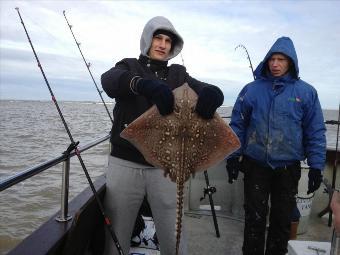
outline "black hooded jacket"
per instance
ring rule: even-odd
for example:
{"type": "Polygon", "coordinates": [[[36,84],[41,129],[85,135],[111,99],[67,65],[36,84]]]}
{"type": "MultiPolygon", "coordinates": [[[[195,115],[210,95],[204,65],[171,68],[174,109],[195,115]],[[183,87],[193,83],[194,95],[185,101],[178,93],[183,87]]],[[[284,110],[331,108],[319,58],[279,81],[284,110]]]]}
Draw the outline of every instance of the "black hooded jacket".
{"type": "Polygon", "coordinates": [[[114,121],[111,132],[111,137],[110,141],[112,146],[111,155],[120,158],[131,161],[148,165],[141,153],[128,141],[120,137],[120,133],[128,125],[152,106],[151,102],[141,95],[135,95],[130,88],[130,80],[136,75],[140,76],[147,79],[163,79],[173,90],[187,82],[192,89],[198,94],[203,87],[210,85],[199,81],[189,76],[184,66],[176,64],[167,66],[167,61],[160,61],[152,60],[145,56],[140,55],[139,59],[133,58],[127,58],[120,61],[112,68],[101,76],[102,87],[108,96],[115,99],[116,103],[113,111],[114,121]]]}

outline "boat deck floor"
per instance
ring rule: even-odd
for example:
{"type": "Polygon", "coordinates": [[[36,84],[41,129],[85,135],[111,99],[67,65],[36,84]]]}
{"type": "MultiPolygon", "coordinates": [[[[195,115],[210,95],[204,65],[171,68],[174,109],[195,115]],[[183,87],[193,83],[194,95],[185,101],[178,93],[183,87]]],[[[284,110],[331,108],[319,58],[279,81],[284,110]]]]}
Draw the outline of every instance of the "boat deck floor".
{"type": "MultiPolygon", "coordinates": [[[[217,219],[220,235],[217,239],[213,219],[209,210],[207,211],[193,214],[192,211],[188,211],[185,215],[185,219],[188,244],[188,254],[191,255],[202,254],[225,255],[242,255],[243,234],[244,222],[243,217],[239,216],[237,218],[230,216],[226,213],[221,214],[217,211],[217,219]]],[[[299,220],[304,222],[304,228],[301,227],[303,233],[297,235],[297,240],[305,241],[326,242],[331,242],[332,237],[333,227],[329,227],[328,224],[329,213],[327,212],[323,217],[319,217],[320,212],[323,212],[327,208],[329,196],[324,191],[324,184],[315,192],[309,216],[305,216],[299,220]]],[[[331,179],[330,176],[331,172],[325,172],[325,177],[331,179]]],[[[340,180],[340,175],[337,179],[340,180]]],[[[338,170],[338,175],[340,174],[338,170]]]]}
{"type": "MultiPolygon", "coordinates": [[[[217,219],[220,235],[217,239],[212,216],[208,215],[186,213],[185,217],[188,246],[188,254],[193,255],[205,254],[224,255],[242,255],[243,231],[244,224],[242,220],[233,219],[232,217],[218,215],[217,219]]],[[[316,212],[312,211],[309,217],[309,224],[305,233],[297,235],[297,240],[305,240],[314,241],[331,242],[332,228],[327,225],[328,221],[328,217],[319,218],[316,212]]]]}
{"type": "Polygon", "coordinates": [[[199,254],[210,254],[219,255],[234,254],[232,255],[242,254],[243,230],[244,222],[223,216],[217,216],[217,220],[220,236],[221,237],[217,238],[212,216],[207,215],[193,214],[187,213],[185,216],[185,223],[188,245],[188,254],[192,255],[199,254]]]}

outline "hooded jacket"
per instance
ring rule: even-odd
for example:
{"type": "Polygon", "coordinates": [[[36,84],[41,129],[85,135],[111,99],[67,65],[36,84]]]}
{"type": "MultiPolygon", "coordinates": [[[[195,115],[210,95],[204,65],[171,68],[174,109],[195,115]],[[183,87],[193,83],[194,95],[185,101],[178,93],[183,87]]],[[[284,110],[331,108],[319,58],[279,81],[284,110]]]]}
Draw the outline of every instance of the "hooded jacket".
{"type": "Polygon", "coordinates": [[[258,66],[254,72],[256,80],[246,85],[239,94],[233,109],[230,125],[238,136],[241,142],[241,149],[234,156],[242,154],[256,160],[261,164],[273,168],[282,167],[307,158],[307,162],[310,167],[323,170],[325,164],[326,148],[325,128],[323,116],[317,92],[313,87],[299,78],[299,73],[298,60],[293,43],[289,37],[280,37],[273,45],[263,60],[258,66]],[[275,53],[280,53],[286,55],[290,60],[292,64],[287,74],[281,77],[272,77],[268,69],[268,59],[275,53]]]}
{"type": "Polygon", "coordinates": [[[148,21],[143,30],[142,35],[140,41],[140,45],[141,55],[146,56],[148,56],[148,52],[151,45],[154,33],[157,30],[162,29],[166,30],[170,32],[174,35],[176,39],[174,43],[174,45],[172,45],[170,53],[167,60],[169,60],[177,56],[181,51],[184,43],[182,38],[178,32],[177,32],[172,24],[169,20],[164,17],[160,16],[157,16],[148,21]]]}
{"type": "Polygon", "coordinates": [[[111,155],[120,158],[131,161],[148,165],[142,154],[128,141],[120,137],[120,134],[125,127],[137,118],[152,106],[152,102],[148,101],[144,96],[134,94],[130,88],[130,80],[137,75],[143,78],[150,79],[163,79],[173,90],[187,82],[192,89],[198,94],[204,86],[214,86],[209,84],[201,82],[189,76],[184,66],[176,64],[169,66],[167,61],[161,61],[149,59],[148,52],[151,46],[153,35],[156,30],[161,29],[171,32],[176,39],[172,42],[172,46],[168,60],[179,54],[183,47],[183,39],[174,28],[170,21],[163,17],[158,16],[151,19],[145,26],[141,36],[140,44],[141,54],[139,59],[133,58],[126,58],[118,62],[113,68],[102,74],[101,79],[102,87],[109,97],[114,98],[116,103],[113,112],[114,120],[112,128],[110,141],[112,145],[111,155]]]}

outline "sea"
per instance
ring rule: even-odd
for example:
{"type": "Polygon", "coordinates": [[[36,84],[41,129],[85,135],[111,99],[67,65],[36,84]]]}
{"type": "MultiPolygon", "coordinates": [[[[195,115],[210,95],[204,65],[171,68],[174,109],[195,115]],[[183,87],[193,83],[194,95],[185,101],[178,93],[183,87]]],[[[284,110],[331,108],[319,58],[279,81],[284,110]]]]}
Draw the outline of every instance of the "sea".
{"type": "MultiPolygon", "coordinates": [[[[0,100],[0,179],[2,180],[36,165],[59,156],[66,150],[70,143],[70,139],[65,130],[64,126],[52,101],[0,100]]],[[[1,210],[0,223],[0,255],[5,254],[60,209],[62,170],[62,164],[59,164],[5,190],[0,193],[0,206],[1,210]]],[[[111,121],[102,103],[94,102],[71,102],[61,101],[59,105],[74,141],[79,141],[81,146],[109,134],[111,127],[111,121]]],[[[107,167],[109,148],[109,142],[106,141],[81,154],[87,170],[93,180],[104,173],[107,167]]],[[[77,158],[73,156],[71,160],[69,201],[89,185],[77,158]]],[[[336,149],[337,125],[327,125],[327,147],[336,149]]],[[[338,120],[338,110],[323,110],[325,120],[338,120]]],[[[228,121],[228,117],[231,115],[232,107],[220,107],[217,112],[228,121]]],[[[106,103],[111,113],[114,103],[106,103]]]]}

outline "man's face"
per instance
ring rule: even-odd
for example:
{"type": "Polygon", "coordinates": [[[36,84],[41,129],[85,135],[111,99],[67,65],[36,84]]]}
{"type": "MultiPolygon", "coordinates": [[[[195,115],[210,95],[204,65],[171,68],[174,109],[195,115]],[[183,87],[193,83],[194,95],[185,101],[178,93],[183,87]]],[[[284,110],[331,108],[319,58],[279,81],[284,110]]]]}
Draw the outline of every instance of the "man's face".
{"type": "Polygon", "coordinates": [[[279,77],[284,75],[288,72],[289,68],[289,60],[285,55],[277,53],[278,54],[274,54],[269,58],[268,63],[269,70],[274,77],[279,77]]]}
{"type": "Polygon", "coordinates": [[[168,57],[171,49],[171,46],[172,42],[170,37],[166,35],[162,34],[158,34],[153,37],[151,45],[149,52],[149,56],[151,59],[164,61],[167,60],[168,57]]]}

